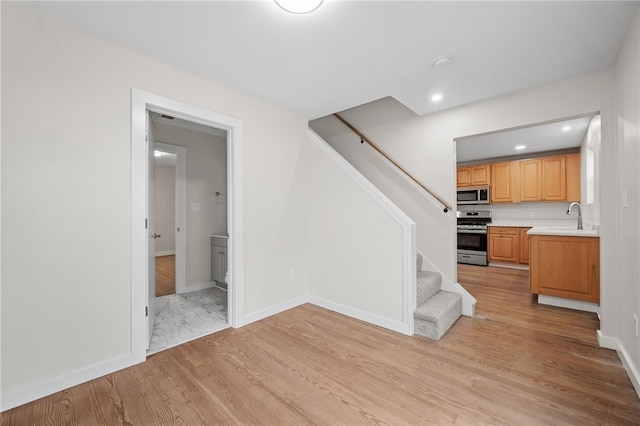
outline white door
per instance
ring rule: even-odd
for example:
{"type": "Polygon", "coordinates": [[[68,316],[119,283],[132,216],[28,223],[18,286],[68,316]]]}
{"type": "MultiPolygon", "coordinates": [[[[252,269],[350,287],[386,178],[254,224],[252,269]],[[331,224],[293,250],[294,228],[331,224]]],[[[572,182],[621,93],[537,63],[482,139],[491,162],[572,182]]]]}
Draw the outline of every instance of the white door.
{"type": "Polygon", "coordinates": [[[149,349],[156,317],[155,316],[156,280],[156,261],[155,257],[156,253],[156,238],[159,237],[156,233],[155,224],[155,182],[154,147],[153,129],[148,110],[146,116],[146,136],[148,144],[148,175],[147,198],[147,216],[148,244],[148,280],[147,307],[147,326],[148,332],[147,345],[147,349],[149,349]]]}

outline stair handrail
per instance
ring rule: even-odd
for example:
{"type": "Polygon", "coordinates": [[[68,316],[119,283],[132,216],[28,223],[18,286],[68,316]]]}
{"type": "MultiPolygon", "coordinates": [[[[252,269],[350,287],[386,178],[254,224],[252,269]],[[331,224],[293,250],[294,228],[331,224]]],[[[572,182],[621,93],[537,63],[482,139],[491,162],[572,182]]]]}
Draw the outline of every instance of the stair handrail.
{"type": "Polygon", "coordinates": [[[402,172],[434,198],[444,207],[443,211],[446,213],[453,209],[450,205],[434,192],[427,187],[395,161],[380,148],[352,125],[337,113],[332,114],[361,138],[361,143],[366,142],[374,149],[395,166],[402,172]]]}

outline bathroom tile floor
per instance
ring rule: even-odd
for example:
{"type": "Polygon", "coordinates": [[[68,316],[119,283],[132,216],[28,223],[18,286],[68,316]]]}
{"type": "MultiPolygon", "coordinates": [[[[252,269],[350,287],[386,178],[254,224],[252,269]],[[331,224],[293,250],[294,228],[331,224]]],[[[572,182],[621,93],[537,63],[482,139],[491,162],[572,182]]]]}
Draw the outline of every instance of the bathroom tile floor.
{"type": "Polygon", "coordinates": [[[156,298],[156,320],[150,346],[146,354],[150,355],[228,327],[227,306],[227,291],[214,287],[206,289],[182,294],[173,294],[156,298]]]}

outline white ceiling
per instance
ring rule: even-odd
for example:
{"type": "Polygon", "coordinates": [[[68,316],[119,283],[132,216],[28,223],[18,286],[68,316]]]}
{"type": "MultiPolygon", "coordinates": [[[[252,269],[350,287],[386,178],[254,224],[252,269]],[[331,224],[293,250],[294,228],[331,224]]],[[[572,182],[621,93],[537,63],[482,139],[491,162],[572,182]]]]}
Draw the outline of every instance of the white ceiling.
{"type": "MultiPolygon", "coordinates": [[[[475,163],[507,157],[519,157],[531,154],[572,149],[580,147],[584,141],[591,119],[599,114],[591,114],[579,117],[560,118],[551,122],[541,123],[534,123],[530,125],[482,134],[462,137],[456,139],[456,163],[475,163]],[[525,145],[526,149],[518,150],[514,149],[519,145],[525,145]],[[569,130],[564,130],[565,126],[569,126],[569,130]]],[[[360,129],[366,129],[390,123],[402,122],[416,117],[414,113],[393,98],[389,97],[340,112],[340,115],[352,124],[357,123],[356,127],[360,129]]],[[[327,116],[309,122],[310,127],[326,140],[347,134],[356,137],[351,130],[333,116],[327,116]]]]}
{"type": "Polygon", "coordinates": [[[587,116],[531,126],[456,139],[457,163],[463,163],[512,156],[519,156],[550,151],[576,148],[581,146],[585,138],[592,116],[587,116]],[[516,150],[515,146],[525,146],[524,149],[516,150]]]}
{"type": "Polygon", "coordinates": [[[449,1],[350,1],[326,0],[318,10],[308,15],[288,14],[270,0],[256,1],[159,1],[54,2],[46,1],[23,2],[28,6],[96,33],[119,44],[225,86],[272,103],[310,119],[318,118],[388,96],[395,98],[416,114],[422,115],[521,90],[612,66],[627,28],[638,6],[638,1],[465,2],[449,1]],[[449,54],[454,62],[442,68],[433,68],[433,60],[449,54]],[[429,98],[436,91],[444,93],[445,99],[435,105],[429,98]]]}

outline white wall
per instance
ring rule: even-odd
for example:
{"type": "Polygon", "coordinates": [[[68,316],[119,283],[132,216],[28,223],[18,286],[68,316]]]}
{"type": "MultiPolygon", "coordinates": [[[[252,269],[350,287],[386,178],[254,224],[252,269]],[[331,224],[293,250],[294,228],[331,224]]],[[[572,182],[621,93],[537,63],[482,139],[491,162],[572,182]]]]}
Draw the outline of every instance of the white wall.
{"type": "Polygon", "coordinates": [[[566,222],[566,226],[570,226],[577,223],[577,210],[574,208],[571,215],[566,215],[568,203],[564,202],[559,203],[553,202],[538,203],[534,202],[528,202],[524,203],[497,203],[484,206],[471,205],[467,206],[459,206],[458,210],[473,210],[484,209],[492,211],[492,221],[497,225],[501,224],[508,226],[510,221],[527,222],[531,222],[532,225],[541,226],[548,222],[550,226],[557,226],[562,225],[562,222],[566,222]]]}
{"type": "MultiPolygon", "coordinates": [[[[603,318],[601,330],[605,336],[615,338],[627,368],[633,375],[632,380],[637,391],[640,396],[640,338],[634,334],[632,318],[634,314],[640,319],[640,134],[640,11],[631,26],[619,55],[616,66],[616,102],[617,146],[611,149],[611,155],[615,155],[617,150],[618,168],[611,174],[612,183],[617,181],[619,192],[611,191],[614,195],[608,198],[609,204],[603,201],[603,205],[610,205],[611,222],[617,222],[617,257],[611,267],[620,271],[617,280],[616,290],[607,294],[605,300],[607,309],[603,318]],[[626,205],[622,201],[626,197],[626,205]]],[[[608,194],[610,186],[602,194],[608,194]]]]}
{"type": "Polygon", "coordinates": [[[298,164],[298,154],[306,139],[307,119],[172,68],[36,13],[18,3],[2,2],[2,248],[2,399],[26,389],[41,388],[39,384],[127,356],[131,351],[130,206],[131,188],[131,88],[136,88],[240,119],[243,123],[244,171],[244,312],[250,314],[306,294],[306,234],[304,171],[298,164]],[[288,279],[291,266],[298,268],[299,278],[292,283],[288,279]]]}
{"type": "Polygon", "coordinates": [[[227,218],[226,203],[216,203],[215,191],[226,195],[227,181],[226,174],[227,170],[226,139],[221,137],[211,135],[162,123],[155,122],[154,127],[154,134],[157,142],[186,147],[186,281],[187,291],[189,286],[200,286],[211,281],[210,256],[210,234],[215,233],[227,233],[227,218]],[[194,203],[199,204],[199,210],[193,210],[190,206],[194,203]]]}
{"type": "Polygon", "coordinates": [[[169,166],[155,166],[155,173],[156,199],[156,232],[162,236],[156,240],[156,255],[165,255],[175,253],[175,187],[176,171],[175,167],[169,166]]]}

